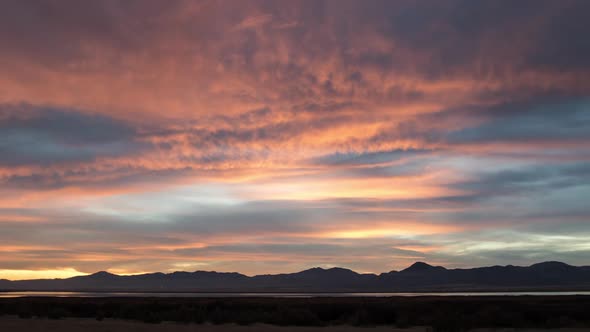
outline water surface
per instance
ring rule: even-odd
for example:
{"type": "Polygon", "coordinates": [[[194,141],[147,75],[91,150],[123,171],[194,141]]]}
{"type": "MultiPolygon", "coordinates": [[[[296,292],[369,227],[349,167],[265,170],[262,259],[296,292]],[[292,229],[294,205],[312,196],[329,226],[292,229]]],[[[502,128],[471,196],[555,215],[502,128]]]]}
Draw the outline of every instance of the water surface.
{"type": "Polygon", "coordinates": [[[206,298],[258,297],[275,298],[302,298],[325,297],[386,297],[401,296],[405,297],[428,296],[557,296],[580,295],[590,295],[590,291],[549,292],[456,292],[434,293],[405,293],[401,292],[381,293],[278,293],[222,293],[162,292],[157,293],[127,292],[55,292],[49,291],[45,292],[33,291],[19,291],[15,292],[0,292],[0,298],[37,297],[88,297],[92,298],[109,297],[176,297],[183,298],[187,297],[206,298]]]}

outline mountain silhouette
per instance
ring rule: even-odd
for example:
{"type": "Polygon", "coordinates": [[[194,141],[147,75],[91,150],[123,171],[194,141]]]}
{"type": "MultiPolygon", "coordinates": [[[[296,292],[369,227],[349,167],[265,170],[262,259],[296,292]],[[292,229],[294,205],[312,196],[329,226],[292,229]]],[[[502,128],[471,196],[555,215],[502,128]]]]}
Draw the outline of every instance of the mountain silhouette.
{"type": "Polygon", "coordinates": [[[441,266],[433,266],[423,262],[416,262],[406,269],[378,274],[360,274],[352,270],[341,268],[313,268],[295,273],[249,276],[238,273],[200,271],[192,272],[152,273],[137,275],[122,276],[103,271],[88,275],[62,279],[45,279],[12,281],[0,279],[0,291],[119,291],[142,292],[436,292],[469,291],[565,290],[590,290],[590,267],[578,267],[559,262],[543,262],[526,267],[512,266],[495,266],[464,269],[447,269],[441,266]]]}
{"type": "Polygon", "coordinates": [[[439,271],[446,271],[446,268],[439,266],[433,266],[423,262],[416,262],[409,267],[401,271],[401,272],[406,273],[423,273],[439,271]]]}

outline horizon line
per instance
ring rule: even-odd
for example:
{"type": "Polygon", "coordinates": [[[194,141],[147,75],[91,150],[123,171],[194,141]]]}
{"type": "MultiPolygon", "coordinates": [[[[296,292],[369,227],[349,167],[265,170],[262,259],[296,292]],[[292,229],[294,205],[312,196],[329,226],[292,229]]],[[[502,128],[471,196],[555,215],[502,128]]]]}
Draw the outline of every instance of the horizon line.
{"type": "Polygon", "coordinates": [[[374,275],[378,276],[387,273],[401,272],[409,269],[418,264],[424,264],[434,268],[443,268],[446,270],[464,270],[495,267],[530,267],[541,264],[552,263],[558,263],[573,267],[585,267],[589,265],[573,265],[560,261],[552,260],[548,260],[526,265],[516,265],[510,264],[502,265],[498,264],[492,265],[466,267],[450,268],[440,265],[433,265],[423,261],[416,261],[410,265],[403,269],[376,273],[377,272],[358,272],[349,268],[335,266],[327,268],[318,266],[316,266],[301,270],[292,272],[272,273],[266,273],[250,275],[235,271],[196,270],[192,271],[186,271],[180,270],[168,272],[157,271],[151,272],[144,272],[125,274],[119,274],[111,272],[107,270],[102,270],[91,273],[75,275],[69,277],[57,278],[16,279],[8,279],[0,278],[1,281],[11,281],[9,282],[20,281],[47,280],[65,280],[78,277],[86,277],[101,274],[107,274],[120,277],[127,277],[158,274],[170,275],[176,273],[196,273],[200,272],[207,273],[230,274],[237,274],[251,278],[259,276],[273,276],[289,274],[295,274],[317,269],[325,271],[336,269],[340,269],[350,271],[360,275],[374,275]]]}

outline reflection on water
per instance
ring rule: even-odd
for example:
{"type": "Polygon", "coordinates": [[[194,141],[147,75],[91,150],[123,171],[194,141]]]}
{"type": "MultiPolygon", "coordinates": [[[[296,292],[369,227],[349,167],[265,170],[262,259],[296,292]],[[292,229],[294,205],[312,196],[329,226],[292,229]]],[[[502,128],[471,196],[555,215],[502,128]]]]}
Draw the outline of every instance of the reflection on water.
{"type": "Polygon", "coordinates": [[[551,295],[555,296],[578,295],[590,295],[590,291],[554,292],[458,292],[436,293],[179,293],[168,293],[116,292],[54,292],[20,291],[18,292],[0,292],[0,298],[33,297],[203,297],[215,297],[219,298],[242,297],[292,298],[332,297],[382,297],[403,296],[407,297],[422,296],[524,296],[522,295],[535,296],[551,295]]]}

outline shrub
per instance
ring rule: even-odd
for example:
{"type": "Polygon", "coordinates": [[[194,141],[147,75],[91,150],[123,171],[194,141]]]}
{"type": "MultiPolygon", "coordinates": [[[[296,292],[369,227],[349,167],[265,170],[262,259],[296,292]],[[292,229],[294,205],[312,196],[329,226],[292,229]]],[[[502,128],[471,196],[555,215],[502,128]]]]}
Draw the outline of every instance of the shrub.
{"type": "Polygon", "coordinates": [[[66,310],[65,309],[60,307],[55,307],[57,308],[53,308],[48,311],[48,318],[51,319],[61,319],[65,317],[69,316],[70,313],[66,310]]]}

